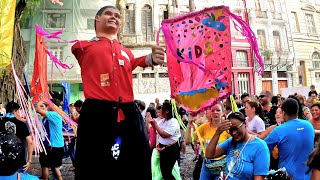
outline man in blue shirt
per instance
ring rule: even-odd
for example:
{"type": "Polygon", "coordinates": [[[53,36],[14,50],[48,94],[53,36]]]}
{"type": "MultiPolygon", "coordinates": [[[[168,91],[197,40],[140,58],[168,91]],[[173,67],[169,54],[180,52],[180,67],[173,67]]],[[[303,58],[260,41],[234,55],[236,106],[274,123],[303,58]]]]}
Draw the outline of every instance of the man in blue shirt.
{"type": "MultiPolygon", "coordinates": [[[[49,168],[51,168],[54,175],[58,180],[62,180],[61,172],[59,168],[62,164],[62,161],[64,153],[64,141],[62,128],[63,120],[61,116],[50,107],[43,101],[39,101],[41,102],[36,103],[36,111],[43,117],[42,122],[45,128],[50,142],[46,141],[44,142],[46,150],[46,153],[41,151],[39,159],[42,169],[42,175],[44,180],[48,179],[49,175],[49,168]]],[[[57,107],[61,102],[57,99],[51,99],[51,100],[57,107]]]]}
{"type": "Polygon", "coordinates": [[[306,174],[307,169],[306,163],[308,156],[312,151],[314,146],[314,129],[310,122],[308,121],[298,119],[298,109],[299,111],[298,103],[295,99],[289,98],[283,102],[281,107],[283,116],[285,123],[282,125],[276,127],[268,136],[265,140],[268,146],[270,151],[276,146],[278,147],[280,159],[278,168],[285,167],[290,176],[291,176],[296,180],[310,179],[311,173],[306,174]]]}

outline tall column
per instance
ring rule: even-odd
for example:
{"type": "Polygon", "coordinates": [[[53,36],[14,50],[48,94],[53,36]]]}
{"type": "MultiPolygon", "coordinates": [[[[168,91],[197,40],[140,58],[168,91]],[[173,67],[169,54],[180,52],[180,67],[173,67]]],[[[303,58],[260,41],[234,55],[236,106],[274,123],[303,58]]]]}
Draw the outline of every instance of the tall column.
{"type": "Polygon", "coordinates": [[[255,76],[256,82],[255,80],[256,89],[256,93],[257,95],[260,94],[261,90],[262,92],[262,77],[255,72],[254,74],[255,76]]]}
{"type": "Polygon", "coordinates": [[[160,10],[161,12],[158,2],[159,1],[153,0],[153,10],[152,8],[153,14],[153,26],[155,30],[159,29],[159,23],[160,25],[159,15],[161,14],[160,10]]]}
{"type": "Polygon", "coordinates": [[[141,4],[141,0],[135,0],[135,27],[136,33],[137,35],[141,35],[142,34],[141,27],[141,8],[144,6],[141,4]]]}
{"type": "Polygon", "coordinates": [[[272,75],[272,91],[273,95],[278,94],[278,78],[276,69],[275,69],[271,71],[272,75]]]}
{"type": "Polygon", "coordinates": [[[239,95],[239,91],[238,78],[238,72],[234,72],[232,73],[233,75],[233,82],[234,92],[233,93],[237,95],[239,95]]]}
{"type": "Polygon", "coordinates": [[[293,73],[289,72],[287,72],[287,77],[288,81],[287,79],[288,87],[288,88],[293,87],[293,81],[292,76],[293,78],[293,73]]]}

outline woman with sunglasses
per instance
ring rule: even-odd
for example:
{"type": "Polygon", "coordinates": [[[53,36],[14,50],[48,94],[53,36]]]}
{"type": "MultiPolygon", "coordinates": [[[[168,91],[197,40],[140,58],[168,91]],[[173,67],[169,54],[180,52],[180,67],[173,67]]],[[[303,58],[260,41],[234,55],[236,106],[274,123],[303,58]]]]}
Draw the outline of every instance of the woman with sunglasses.
{"type": "Polygon", "coordinates": [[[265,142],[262,140],[249,133],[246,127],[245,118],[243,114],[239,112],[235,112],[228,116],[228,120],[224,121],[219,125],[206,150],[206,158],[214,158],[226,155],[227,163],[225,171],[225,179],[239,179],[243,180],[246,179],[263,180],[266,175],[268,174],[270,161],[270,155],[269,150],[265,142]],[[232,137],[222,143],[218,145],[218,139],[226,130],[232,137]]]}
{"type": "MultiPolygon", "coordinates": [[[[210,141],[212,137],[216,132],[217,128],[219,125],[221,121],[223,113],[223,105],[220,103],[217,104],[211,107],[211,118],[208,119],[208,122],[204,123],[197,128],[193,134],[194,139],[194,143],[199,143],[201,138],[203,140],[202,142],[206,147],[210,141]],[[199,135],[200,137],[197,136],[199,135]]],[[[222,167],[226,166],[225,165],[225,156],[221,156],[209,159],[203,158],[203,161],[200,174],[200,180],[202,180],[215,179],[213,180],[219,179],[220,172],[223,168],[222,169],[218,170],[214,168],[210,168],[210,167],[206,165],[210,165],[212,163],[219,163],[221,162],[222,167]]],[[[194,119],[191,117],[189,120],[187,128],[185,135],[186,142],[187,144],[191,144],[192,140],[191,139],[191,128],[196,128],[193,125],[194,119]]],[[[222,131],[221,135],[217,141],[217,142],[221,143],[228,139],[231,136],[227,133],[222,131]]],[[[203,157],[205,157],[204,152],[202,152],[203,157]]]]}

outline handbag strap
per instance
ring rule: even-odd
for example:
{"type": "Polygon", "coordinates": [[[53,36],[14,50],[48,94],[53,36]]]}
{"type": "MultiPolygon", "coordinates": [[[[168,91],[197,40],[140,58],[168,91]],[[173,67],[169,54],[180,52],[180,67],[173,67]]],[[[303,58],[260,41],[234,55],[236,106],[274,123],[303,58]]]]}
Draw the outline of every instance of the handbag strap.
{"type": "Polygon", "coordinates": [[[234,163],[228,172],[227,176],[226,176],[225,180],[228,179],[228,178],[230,175],[232,171],[232,170],[236,164],[238,160],[239,160],[242,153],[244,149],[248,143],[252,136],[251,134],[241,150],[238,156],[237,157],[236,161],[234,163]]]}
{"type": "Polygon", "coordinates": [[[21,176],[20,178],[20,172],[17,172],[17,180],[20,180],[21,176]]]}

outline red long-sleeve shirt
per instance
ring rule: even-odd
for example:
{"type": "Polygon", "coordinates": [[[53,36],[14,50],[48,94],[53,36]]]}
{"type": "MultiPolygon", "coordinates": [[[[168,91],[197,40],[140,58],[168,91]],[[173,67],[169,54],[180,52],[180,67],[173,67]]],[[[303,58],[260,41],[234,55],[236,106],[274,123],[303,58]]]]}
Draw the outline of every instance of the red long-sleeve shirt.
{"type": "Polygon", "coordinates": [[[113,101],[119,102],[119,97],[121,97],[123,102],[133,102],[134,98],[133,93],[132,76],[132,72],[137,66],[146,67],[148,66],[146,56],[135,58],[130,50],[124,47],[116,40],[110,40],[107,38],[99,37],[89,41],[83,41],[75,43],[72,47],[72,52],[78,61],[81,68],[82,81],[85,98],[113,101]]]}

